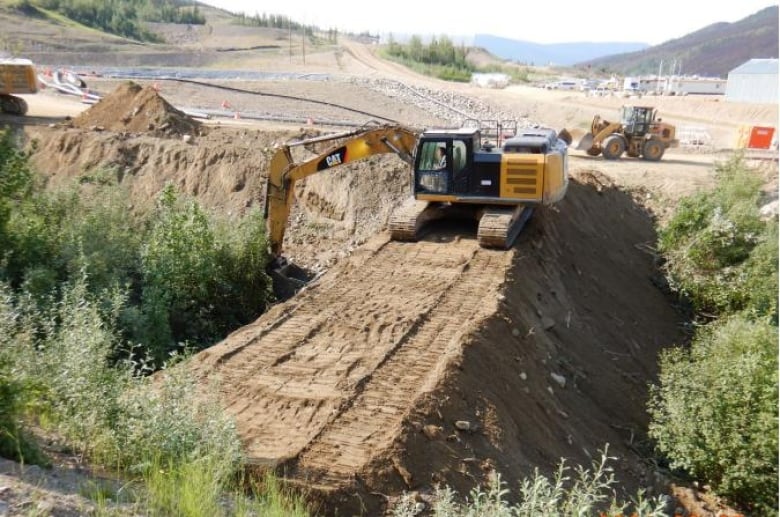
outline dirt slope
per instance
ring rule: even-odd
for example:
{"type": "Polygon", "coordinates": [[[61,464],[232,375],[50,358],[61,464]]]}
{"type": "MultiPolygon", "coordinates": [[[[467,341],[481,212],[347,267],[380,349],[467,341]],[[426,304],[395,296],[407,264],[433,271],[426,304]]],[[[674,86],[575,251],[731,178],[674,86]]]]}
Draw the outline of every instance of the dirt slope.
{"type": "Polygon", "coordinates": [[[411,244],[391,242],[385,236],[372,240],[302,293],[195,359],[199,370],[220,379],[227,406],[240,422],[250,460],[262,463],[280,464],[291,460],[297,472],[324,477],[320,482],[339,486],[364,469],[369,461],[396,438],[402,418],[420,394],[435,387],[444,368],[458,350],[457,341],[474,323],[489,314],[491,305],[484,303],[484,296],[494,298],[508,257],[503,253],[479,249],[473,239],[462,239],[449,242],[427,241],[411,244]]]}
{"type": "Polygon", "coordinates": [[[473,227],[444,225],[420,243],[391,243],[385,233],[375,237],[302,293],[193,359],[196,372],[219,383],[227,409],[235,416],[251,462],[277,468],[284,476],[324,496],[329,510],[356,511],[363,505],[372,512],[384,506],[385,498],[409,489],[428,493],[438,481],[464,490],[483,480],[489,469],[497,468],[512,487],[537,467],[549,473],[561,458],[586,465],[606,443],[623,461],[617,470],[627,487],[652,486],[651,474],[641,467],[641,436],[645,421],[646,383],[654,377],[657,350],[680,339],[675,312],[651,280],[654,261],[642,245],[653,242],[651,218],[631,198],[598,174],[582,173],[559,209],[540,212],[512,251],[483,250],[476,244],[473,227]]]}

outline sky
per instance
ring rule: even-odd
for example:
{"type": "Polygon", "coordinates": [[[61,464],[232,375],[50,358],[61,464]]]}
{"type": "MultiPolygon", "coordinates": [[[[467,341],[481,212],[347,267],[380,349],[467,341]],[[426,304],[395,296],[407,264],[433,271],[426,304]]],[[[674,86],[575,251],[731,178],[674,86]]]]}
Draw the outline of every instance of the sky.
{"type": "Polygon", "coordinates": [[[636,42],[654,45],[689,34],[715,22],[735,22],[778,3],[770,0],[660,0],[637,2],[622,0],[540,0],[495,0],[486,2],[463,0],[392,0],[388,1],[348,0],[286,0],[271,2],[252,0],[200,0],[205,3],[237,13],[286,15],[297,22],[326,29],[335,28],[342,32],[369,32],[373,34],[409,34],[457,37],[480,33],[543,44],[577,42],[636,42]]]}

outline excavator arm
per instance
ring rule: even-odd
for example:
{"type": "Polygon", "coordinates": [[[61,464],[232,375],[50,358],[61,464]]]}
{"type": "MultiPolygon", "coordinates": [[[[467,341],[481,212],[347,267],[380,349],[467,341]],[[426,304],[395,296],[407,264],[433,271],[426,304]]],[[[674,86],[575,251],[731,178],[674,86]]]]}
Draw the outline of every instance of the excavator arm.
{"type": "Polygon", "coordinates": [[[265,214],[268,238],[272,255],[278,256],[281,251],[283,240],[294,199],[294,187],[296,181],[331,168],[350,163],[378,154],[395,153],[408,163],[413,163],[413,157],[418,138],[418,132],[402,126],[393,125],[367,126],[354,131],[309,139],[279,146],[271,160],[266,190],[265,214]],[[292,154],[292,146],[324,144],[330,144],[326,150],[307,160],[295,164],[292,154]]]}

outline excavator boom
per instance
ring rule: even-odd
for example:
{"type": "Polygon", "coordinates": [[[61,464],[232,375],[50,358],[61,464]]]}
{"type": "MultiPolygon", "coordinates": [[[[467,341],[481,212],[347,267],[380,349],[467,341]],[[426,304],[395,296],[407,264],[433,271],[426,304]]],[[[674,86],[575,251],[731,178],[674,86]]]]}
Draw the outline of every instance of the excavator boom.
{"type": "Polygon", "coordinates": [[[388,153],[395,153],[405,161],[412,163],[418,136],[417,132],[405,127],[396,125],[385,125],[381,126],[364,126],[358,130],[285,144],[279,147],[272,158],[266,190],[265,214],[271,253],[276,256],[280,253],[292,205],[294,201],[294,187],[296,181],[325,170],[367,158],[374,155],[388,153]],[[307,160],[295,164],[292,154],[292,146],[308,146],[330,143],[326,150],[307,160]]]}

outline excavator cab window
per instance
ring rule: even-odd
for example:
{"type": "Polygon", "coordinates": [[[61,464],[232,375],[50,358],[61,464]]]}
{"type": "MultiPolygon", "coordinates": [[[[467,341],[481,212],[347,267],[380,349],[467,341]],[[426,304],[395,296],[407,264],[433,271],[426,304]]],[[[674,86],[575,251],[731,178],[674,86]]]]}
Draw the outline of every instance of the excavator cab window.
{"type": "Polygon", "coordinates": [[[419,148],[416,171],[416,190],[429,193],[445,194],[455,192],[468,192],[468,149],[466,141],[460,139],[424,140],[419,148]]]}
{"type": "Polygon", "coordinates": [[[417,160],[417,189],[432,193],[446,193],[450,191],[450,180],[451,160],[449,154],[449,150],[446,141],[438,140],[430,140],[422,143],[417,160]]]}

